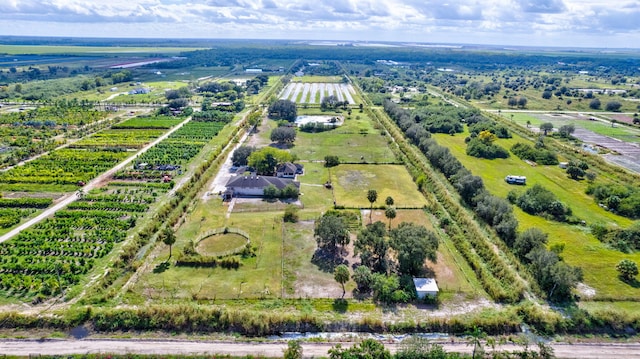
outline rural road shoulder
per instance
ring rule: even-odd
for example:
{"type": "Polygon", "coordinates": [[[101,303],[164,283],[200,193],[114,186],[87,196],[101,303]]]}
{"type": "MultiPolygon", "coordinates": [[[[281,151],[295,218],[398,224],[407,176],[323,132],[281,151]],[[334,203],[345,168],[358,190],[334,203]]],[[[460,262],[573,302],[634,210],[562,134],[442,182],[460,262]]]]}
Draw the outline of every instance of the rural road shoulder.
{"type": "MultiPolygon", "coordinates": [[[[0,347],[4,355],[26,356],[33,355],[63,355],[97,353],[124,354],[162,354],[166,355],[211,354],[238,356],[248,356],[281,357],[286,346],[284,342],[257,343],[173,340],[128,340],[118,339],[114,340],[104,339],[62,340],[6,340],[0,340],[0,347]]],[[[552,343],[557,358],[640,358],[640,343],[582,343],[578,344],[552,343]]],[[[304,357],[326,357],[328,350],[333,347],[336,343],[302,343],[304,357]]],[[[442,343],[444,349],[449,352],[471,353],[473,347],[464,342],[454,344],[442,343]]],[[[496,349],[502,351],[509,351],[522,350],[522,346],[504,345],[496,349]]],[[[395,352],[398,344],[385,344],[390,351],[395,352]]],[[[341,343],[343,347],[349,347],[354,343],[341,343]]],[[[533,351],[537,347],[532,344],[528,348],[533,351]]]]}

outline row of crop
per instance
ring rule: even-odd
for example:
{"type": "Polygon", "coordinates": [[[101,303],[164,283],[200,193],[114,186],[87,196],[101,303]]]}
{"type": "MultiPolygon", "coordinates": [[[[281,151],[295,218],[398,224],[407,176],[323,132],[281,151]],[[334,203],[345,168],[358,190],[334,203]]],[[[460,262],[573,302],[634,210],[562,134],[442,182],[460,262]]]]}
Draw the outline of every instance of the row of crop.
{"type": "Polygon", "coordinates": [[[115,129],[125,129],[129,130],[134,129],[169,129],[174,126],[178,124],[184,120],[183,118],[170,116],[154,116],[152,117],[138,117],[132,118],[115,125],[110,128],[115,129]]]}
{"type": "Polygon", "coordinates": [[[18,112],[7,112],[0,115],[0,124],[23,124],[40,122],[43,127],[46,121],[49,127],[61,126],[65,127],[69,125],[75,125],[80,126],[98,121],[107,117],[108,113],[96,110],[91,106],[86,107],[73,105],[71,106],[61,106],[56,104],[52,106],[40,106],[34,109],[18,112]]]}
{"type": "Polygon", "coordinates": [[[446,223],[447,231],[449,236],[458,250],[468,262],[486,291],[495,300],[505,302],[515,302],[523,298],[524,286],[519,277],[496,251],[486,232],[482,230],[469,214],[462,207],[455,199],[457,195],[444,185],[438,175],[428,163],[423,154],[416,148],[408,143],[399,129],[388,117],[376,111],[368,111],[371,116],[381,122],[394,139],[410,165],[416,168],[424,182],[422,186],[422,192],[429,197],[436,206],[436,211],[442,223],[446,223]],[[453,220],[448,219],[447,212],[453,220]]]}
{"type": "Polygon", "coordinates": [[[79,182],[86,182],[101,173],[109,169],[128,156],[127,152],[93,151],[74,149],[60,149],[25,164],[0,173],[0,183],[25,183],[48,184],[76,184],[79,182]]]}
{"type": "Polygon", "coordinates": [[[0,228],[9,228],[19,223],[24,218],[34,213],[35,209],[6,208],[5,208],[0,208],[0,228]]]}
{"type": "Polygon", "coordinates": [[[149,204],[155,202],[156,198],[154,196],[148,195],[144,193],[138,192],[133,193],[122,193],[100,194],[85,194],[78,200],[83,201],[107,201],[112,202],[114,201],[126,203],[145,203],[149,204]]]}
{"type": "Polygon", "coordinates": [[[31,228],[21,232],[13,239],[0,245],[0,283],[0,288],[16,293],[44,296],[56,295],[66,288],[79,282],[82,276],[90,270],[94,263],[93,259],[101,258],[109,254],[117,243],[124,241],[128,229],[132,228],[136,222],[136,213],[147,212],[149,205],[146,189],[113,196],[113,193],[91,194],[89,199],[73,203],[54,217],[37,224],[31,228]],[[139,203],[127,202],[138,197],[139,203]]]}
{"type": "Polygon", "coordinates": [[[0,198],[0,208],[41,208],[39,209],[45,208],[52,204],[53,200],[50,198],[38,198],[24,197],[22,198],[17,198],[13,199],[9,198],[0,198]]]}
{"type": "Polygon", "coordinates": [[[210,123],[190,121],[172,134],[166,139],[153,147],[135,160],[134,166],[134,170],[125,170],[115,175],[115,179],[158,179],[163,177],[166,170],[175,170],[183,166],[198,154],[205,145],[219,133],[223,126],[221,123],[210,123]],[[156,173],[152,171],[161,171],[156,173]]]}
{"type": "Polygon", "coordinates": [[[104,147],[119,148],[141,148],[163,134],[165,130],[161,129],[111,129],[102,131],[78,141],[68,146],[71,148],[99,148],[104,147]]]}

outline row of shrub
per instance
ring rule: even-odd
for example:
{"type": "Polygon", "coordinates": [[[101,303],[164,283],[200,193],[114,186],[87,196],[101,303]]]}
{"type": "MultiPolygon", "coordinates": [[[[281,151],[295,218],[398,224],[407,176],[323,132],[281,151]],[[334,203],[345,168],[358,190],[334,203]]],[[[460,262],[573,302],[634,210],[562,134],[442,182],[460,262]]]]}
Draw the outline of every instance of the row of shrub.
{"type": "Polygon", "coordinates": [[[416,318],[389,323],[366,316],[356,320],[340,319],[324,320],[319,316],[306,312],[263,310],[252,308],[239,309],[227,306],[173,305],[156,305],[134,308],[109,308],[77,307],[45,316],[7,311],[0,312],[0,328],[31,329],[69,329],[83,324],[92,326],[95,330],[103,332],[116,331],[149,330],[191,333],[230,332],[253,336],[260,336],[290,332],[350,331],[384,333],[411,333],[440,332],[454,334],[465,334],[477,328],[490,335],[508,334],[520,332],[522,323],[528,324],[539,334],[604,334],[633,335],[640,332],[640,314],[613,310],[598,310],[589,312],[576,307],[565,308],[565,314],[548,311],[538,305],[528,303],[501,309],[488,309],[474,313],[455,316],[416,318]]]}

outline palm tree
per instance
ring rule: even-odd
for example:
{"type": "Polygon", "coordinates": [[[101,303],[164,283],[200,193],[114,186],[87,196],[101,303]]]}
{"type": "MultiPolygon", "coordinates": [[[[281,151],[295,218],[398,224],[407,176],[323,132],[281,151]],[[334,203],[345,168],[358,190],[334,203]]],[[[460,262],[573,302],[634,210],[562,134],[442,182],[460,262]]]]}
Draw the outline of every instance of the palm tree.
{"type": "Polygon", "coordinates": [[[396,216],[396,212],[395,208],[391,207],[387,207],[385,210],[385,216],[388,220],[389,218],[389,231],[391,230],[391,226],[392,218],[393,220],[396,216]]]}
{"type": "Polygon", "coordinates": [[[367,198],[371,205],[370,210],[370,223],[372,219],[372,213],[373,203],[376,202],[377,198],[377,191],[374,189],[370,189],[367,194],[367,198]]]}

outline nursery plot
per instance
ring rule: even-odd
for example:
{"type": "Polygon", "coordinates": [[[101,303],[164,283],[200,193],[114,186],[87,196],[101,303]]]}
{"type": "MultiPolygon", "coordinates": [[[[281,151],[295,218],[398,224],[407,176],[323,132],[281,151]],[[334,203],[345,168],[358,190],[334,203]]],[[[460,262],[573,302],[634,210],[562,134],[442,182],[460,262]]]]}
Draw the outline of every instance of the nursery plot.
{"type": "Polygon", "coordinates": [[[55,216],[20,233],[10,241],[0,244],[0,288],[14,295],[46,297],[59,294],[75,284],[92,269],[97,260],[108,255],[115,246],[126,238],[127,230],[135,226],[137,219],[147,211],[150,204],[155,201],[158,189],[146,188],[133,188],[86,195],[62,211],[58,211],[55,216]]]}
{"type": "Polygon", "coordinates": [[[163,129],[146,129],[142,130],[136,129],[111,129],[109,130],[105,130],[76,142],[69,146],[71,148],[115,148],[138,149],[143,147],[167,131],[163,129]]]}
{"type": "Polygon", "coordinates": [[[190,121],[173,133],[166,139],[159,143],[135,160],[133,170],[124,170],[114,176],[118,179],[159,179],[164,177],[167,171],[178,171],[200,152],[205,145],[218,134],[225,124],[218,122],[210,122],[190,121]]]}
{"type": "Polygon", "coordinates": [[[339,101],[346,101],[350,104],[355,104],[355,101],[353,97],[355,90],[351,84],[329,83],[289,83],[283,90],[279,99],[287,99],[300,104],[316,104],[321,102],[324,97],[335,95],[339,101]]]}
{"type": "Polygon", "coordinates": [[[40,153],[52,150],[64,142],[62,135],[72,134],[78,126],[86,125],[106,118],[108,113],[61,102],[55,106],[44,106],[22,112],[8,112],[0,114],[0,168],[11,166],[40,153]]]}
{"type": "Polygon", "coordinates": [[[52,185],[47,189],[52,192],[68,191],[70,186],[75,186],[83,182],[87,182],[101,173],[111,168],[130,155],[126,152],[119,152],[95,150],[71,149],[60,149],[25,164],[0,173],[0,190],[24,190],[31,189],[29,185],[52,185]]]}

